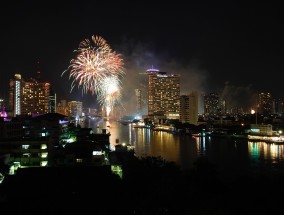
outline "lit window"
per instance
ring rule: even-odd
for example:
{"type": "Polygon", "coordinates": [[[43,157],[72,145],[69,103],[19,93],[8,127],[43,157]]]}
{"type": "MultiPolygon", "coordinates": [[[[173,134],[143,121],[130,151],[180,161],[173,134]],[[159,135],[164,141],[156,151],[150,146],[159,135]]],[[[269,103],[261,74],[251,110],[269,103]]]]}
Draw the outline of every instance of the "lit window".
{"type": "Polygon", "coordinates": [[[78,163],[82,163],[83,161],[83,159],[76,159],[77,164],[78,163]]]}
{"type": "Polygon", "coordinates": [[[24,152],[23,157],[30,157],[32,155],[29,153],[25,153],[24,152]]]}
{"type": "Polygon", "coordinates": [[[41,161],[40,166],[47,166],[48,162],[49,161],[41,161]]]}
{"type": "Polygon", "coordinates": [[[29,147],[29,145],[22,145],[22,149],[28,149],[29,147]]]}
{"type": "Polygon", "coordinates": [[[45,153],[41,153],[41,157],[44,158],[46,158],[48,154],[47,152],[43,152],[45,153]]]}
{"type": "Polygon", "coordinates": [[[100,151],[93,151],[93,155],[102,155],[102,152],[100,151]]]}

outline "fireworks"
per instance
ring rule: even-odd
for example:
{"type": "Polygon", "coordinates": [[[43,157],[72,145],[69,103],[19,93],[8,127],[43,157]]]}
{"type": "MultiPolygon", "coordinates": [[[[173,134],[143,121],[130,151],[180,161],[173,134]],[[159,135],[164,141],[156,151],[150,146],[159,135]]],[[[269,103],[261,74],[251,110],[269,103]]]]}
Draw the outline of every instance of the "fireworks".
{"type": "Polygon", "coordinates": [[[92,40],[86,39],[79,43],[79,48],[75,50],[76,54],[76,58],[71,60],[68,69],[63,72],[62,75],[69,70],[69,79],[73,79],[71,86],[71,91],[77,86],[82,88],[82,92],[86,94],[86,93],[90,92],[97,95],[98,101],[109,109],[115,105],[120,98],[120,78],[124,75],[123,66],[124,64],[122,59],[119,54],[112,50],[105,40],[99,36],[92,36],[92,40]]]}
{"type": "Polygon", "coordinates": [[[120,81],[116,76],[114,76],[105,78],[101,81],[101,85],[98,89],[104,91],[99,93],[100,96],[102,96],[98,98],[99,102],[105,106],[106,108],[107,115],[108,115],[112,107],[116,105],[119,101],[121,96],[120,91],[121,88],[120,81]]]}

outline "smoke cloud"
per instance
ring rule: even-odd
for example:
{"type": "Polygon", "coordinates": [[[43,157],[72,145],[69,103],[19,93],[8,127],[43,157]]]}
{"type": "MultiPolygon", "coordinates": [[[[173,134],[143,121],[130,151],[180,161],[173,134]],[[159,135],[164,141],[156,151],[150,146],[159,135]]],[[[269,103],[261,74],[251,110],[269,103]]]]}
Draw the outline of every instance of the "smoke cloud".
{"type": "Polygon", "coordinates": [[[125,64],[125,75],[122,81],[122,98],[121,103],[126,116],[136,112],[136,104],[135,89],[141,89],[142,95],[142,114],[147,114],[147,90],[147,79],[146,70],[152,67],[168,74],[179,74],[181,77],[181,94],[188,94],[193,91],[203,92],[206,85],[206,70],[202,69],[198,60],[189,60],[185,63],[181,63],[178,59],[174,59],[170,54],[163,50],[155,51],[155,45],[150,43],[135,42],[135,41],[125,39],[123,45],[118,48],[118,53],[121,53],[125,64]]]}
{"type": "Polygon", "coordinates": [[[229,111],[234,108],[243,109],[243,111],[248,112],[249,112],[250,108],[256,105],[256,94],[253,89],[252,85],[244,86],[235,86],[228,81],[224,83],[224,87],[221,93],[221,98],[225,100],[226,102],[227,110],[229,110],[229,111]]]}

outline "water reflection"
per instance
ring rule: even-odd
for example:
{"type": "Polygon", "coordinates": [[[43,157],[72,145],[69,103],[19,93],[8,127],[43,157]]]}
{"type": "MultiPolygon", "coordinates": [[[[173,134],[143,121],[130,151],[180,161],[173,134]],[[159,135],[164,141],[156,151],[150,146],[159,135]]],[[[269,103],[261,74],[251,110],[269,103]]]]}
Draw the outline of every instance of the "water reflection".
{"type": "Polygon", "coordinates": [[[248,151],[250,155],[252,160],[259,165],[267,167],[272,168],[284,169],[284,159],[283,161],[284,155],[284,147],[283,145],[267,143],[263,142],[253,142],[249,141],[248,144],[248,151]]]}
{"type": "Polygon", "coordinates": [[[249,141],[248,143],[248,147],[249,153],[253,159],[261,159],[259,158],[263,157],[263,159],[282,160],[283,160],[283,145],[273,144],[268,144],[264,142],[253,142],[249,141]]]}
{"type": "Polygon", "coordinates": [[[95,133],[100,133],[102,128],[107,128],[111,135],[110,138],[111,150],[118,142],[119,144],[126,143],[134,146],[136,156],[160,156],[166,160],[174,162],[181,166],[182,169],[188,169],[193,167],[196,160],[200,157],[206,157],[213,163],[222,168],[233,171],[237,169],[244,169],[250,166],[257,165],[266,165],[273,168],[283,168],[284,146],[282,145],[268,144],[264,142],[249,142],[245,140],[234,140],[230,138],[222,137],[214,137],[203,136],[193,137],[189,135],[175,135],[170,133],[159,131],[155,131],[145,128],[134,128],[131,124],[127,125],[123,125],[115,121],[105,121],[101,119],[97,119],[95,120],[86,120],[85,126],[91,127],[95,133]]]}

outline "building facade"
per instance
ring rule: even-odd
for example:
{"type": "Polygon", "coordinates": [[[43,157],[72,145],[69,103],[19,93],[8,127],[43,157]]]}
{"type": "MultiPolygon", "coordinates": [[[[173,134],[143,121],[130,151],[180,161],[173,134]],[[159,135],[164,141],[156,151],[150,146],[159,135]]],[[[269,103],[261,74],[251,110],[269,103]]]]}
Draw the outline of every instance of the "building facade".
{"type": "Polygon", "coordinates": [[[77,118],[82,116],[82,102],[78,101],[72,101],[68,102],[68,108],[69,112],[68,116],[71,116],[77,118]]]}
{"type": "Polygon", "coordinates": [[[176,74],[167,74],[158,70],[154,69],[147,70],[148,78],[148,115],[153,118],[158,117],[164,117],[168,119],[179,119],[180,103],[180,76],[176,74]]]}
{"type": "Polygon", "coordinates": [[[58,102],[56,110],[56,113],[59,113],[63,115],[69,116],[68,103],[66,99],[62,99],[58,102]]]}
{"type": "Polygon", "coordinates": [[[204,112],[206,116],[215,116],[220,114],[221,112],[220,97],[218,93],[209,93],[211,94],[204,95],[204,112]]]}
{"type": "Polygon", "coordinates": [[[259,93],[258,96],[258,113],[261,114],[265,115],[266,116],[274,113],[273,108],[273,101],[271,93],[259,93]]]}
{"type": "Polygon", "coordinates": [[[20,74],[15,74],[14,79],[11,79],[9,85],[9,109],[13,112],[13,116],[22,115],[37,115],[44,114],[49,112],[50,98],[50,83],[46,82],[40,82],[35,79],[31,79],[27,81],[23,80],[20,74]]]}
{"type": "Polygon", "coordinates": [[[136,113],[141,113],[142,107],[142,94],[141,89],[135,89],[136,104],[136,113]]]}
{"type": "Polygon", "coordinates": [[[197,125],[198,119],[198,93],[196,92],[191,92],[190,94],[186,95],[181,95],[180,98],[180,122],[184,123],[188,123],[192,124],[197,125]]]}
{"type": "Polygon", "coordinates": [[[56,108],[57,104],[55,103],[57,103],[56,98],[57,100],[56,95],[56,94],[53,89],[50,89],[49,104],[49,113],[56,113],[56,108]]]}

